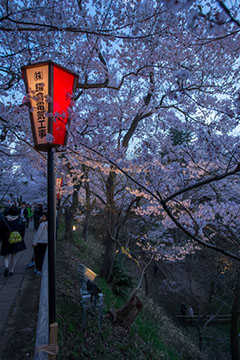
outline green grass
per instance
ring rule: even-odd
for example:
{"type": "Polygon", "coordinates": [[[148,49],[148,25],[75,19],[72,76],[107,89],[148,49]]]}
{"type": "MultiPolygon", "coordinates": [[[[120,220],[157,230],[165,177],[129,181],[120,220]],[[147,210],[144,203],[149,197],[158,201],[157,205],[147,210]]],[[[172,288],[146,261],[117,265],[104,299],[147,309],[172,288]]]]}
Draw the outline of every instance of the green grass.
{"type": "Polygon", "coordinates": [[[151,314],[144,313],[146,314],[142,315],[139,315],[135,322],[134,330],[132,331],[136,330],[138,334],[142,339],[142,340],[148,344],[158,352],[165,355],[168,358],[172,360],[177,360],[182,359],[174,350],[169,348],[161,339],[159,335],[159,333],[158,324],[151,319],[151,314]]]}
{"type": "MultiPolygon", "coordinates": [[[[166,345],[161,339],[159,335],[159,331],[158,326],[152,318],[151,314],[145,312],[142,314],[140,313],[136,319],[131,331],[132,336],[138,336],[150,347],[155,350],[159,353],[163,354],[168,358],[172,360],[177,360],[181,359],[173,349],[168,349],[166,345]]],[[[116,296],[112,293],[111,288],[104,279],[98,278],[97,282],[102,291],[104,295],[104,303],[107,312],[111,308],[119,309],[124,305],[124,301],[121,297],[116,296]]],[[[134,348],[129,351],[136,352],[134,348]]]]}
{"type": "Polygon", "coordinates": [[[110,286],[106,283],[105,279],[98,277],[96,280],[97,285],[99,286],[102,291],[104,295],[104,300],[105,310],[107,311],[112,307],[114,307],[116,309],[118,309],[124,305],[124,300],[121,298],[113,294],[110,286]]]}

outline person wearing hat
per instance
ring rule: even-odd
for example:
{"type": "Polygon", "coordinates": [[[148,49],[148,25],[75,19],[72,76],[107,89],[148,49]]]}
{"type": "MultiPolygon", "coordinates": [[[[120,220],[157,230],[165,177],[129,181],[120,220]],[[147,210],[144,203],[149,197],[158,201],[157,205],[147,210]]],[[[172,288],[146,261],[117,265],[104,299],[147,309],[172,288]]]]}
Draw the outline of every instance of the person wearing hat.
{"type": "Polygon", "coordinates": [[[25,225],[20,215],[19,210],[15,205],[10,207],[7,215],[1,220],[0,225],[0,231],[2,243],[1,246],[1,254],[3,257],[5,270],[4,268],[4,275],[5,277],[13,275],[16,262],[16,255],[17,253],[26,249],[26,246],[24,242],[25,229],[25,225]],[[13,233],[14,233],[17,238],[14,243],[10,242],[10,239],[13,233]]]}

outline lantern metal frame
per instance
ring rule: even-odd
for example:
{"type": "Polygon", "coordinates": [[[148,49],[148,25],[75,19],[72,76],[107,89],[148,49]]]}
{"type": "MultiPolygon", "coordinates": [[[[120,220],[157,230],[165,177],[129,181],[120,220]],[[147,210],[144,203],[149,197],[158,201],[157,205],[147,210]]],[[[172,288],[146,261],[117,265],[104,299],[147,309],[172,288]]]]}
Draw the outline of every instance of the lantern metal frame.
{"type": "MultiPolygon", "coordinates": [[[[38,68],[41,66],[48,66],[48,94],[52,99],[52,101],[48,103],[48,108],[46,112],[53,113],[54,99],[54,67],[58,68],[67,73],[74,76],[72,91],[73,95],[76,90],[79,76],[75,73],[69,70],[55,62],[50,60],[46,61],[35,63],[24,66],[21,67],[22,74],[24,81],[26,89],[28,95],[30,90],[27,74],[28,69],[38,68]]],[[[59,146],[66,146],[68,138],[68,132],[66,128],[65,133],[64,144],[56,144],[48,142],[41,144],[38,143],[36,135],[36,128],[33,113],[29,111],[30,115],[31,125],[34,143],[34,148],[39,151],[47,152],[50,147],[55,147],[57,151],[59,146]]],[[[47,132],[52,135],[53,133],[53,117],[47,117],[47,132]]],[[[67,118],[67,122],[66,125],[70,125],[71,118],[67,118]]],[[[28,102],[29,110],[31,109],[31,102],[28,102]]]]}

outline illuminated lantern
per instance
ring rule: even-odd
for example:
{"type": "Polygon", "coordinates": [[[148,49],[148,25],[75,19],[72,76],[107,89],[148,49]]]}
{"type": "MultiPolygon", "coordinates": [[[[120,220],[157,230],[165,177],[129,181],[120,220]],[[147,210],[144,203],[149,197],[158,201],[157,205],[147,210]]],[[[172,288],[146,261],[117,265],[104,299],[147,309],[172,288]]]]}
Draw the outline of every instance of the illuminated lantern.
{"type": "Polygon", "coordinates": [[[76,88],[78,79],[78,75],[51,61],[48,61],[21,67],[26,88],[29,98],[30,117],[34,141],[35,149],[41,151],[47,151],[51,147],[57,147],[66,145],[67,139],[69,120],[68,116],[71,105],[71,98],[76,88]]]}

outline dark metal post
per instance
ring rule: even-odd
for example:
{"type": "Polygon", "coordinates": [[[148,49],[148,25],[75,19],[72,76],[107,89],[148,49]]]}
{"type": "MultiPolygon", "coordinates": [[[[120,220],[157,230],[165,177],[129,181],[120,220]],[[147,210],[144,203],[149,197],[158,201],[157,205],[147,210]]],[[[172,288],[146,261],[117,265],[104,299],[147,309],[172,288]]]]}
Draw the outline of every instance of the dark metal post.
{"type": "Polygon", "coordinates": [[[56,298],[55,271],[55,252],[56,230],[56,207],[55,184],[54,161],[54,151],[51,147],[48,150],[48,287],[49,293],[48,291],[49,299],[49,326],[56,321],[56,301],[55,296],[56,298]]]}

